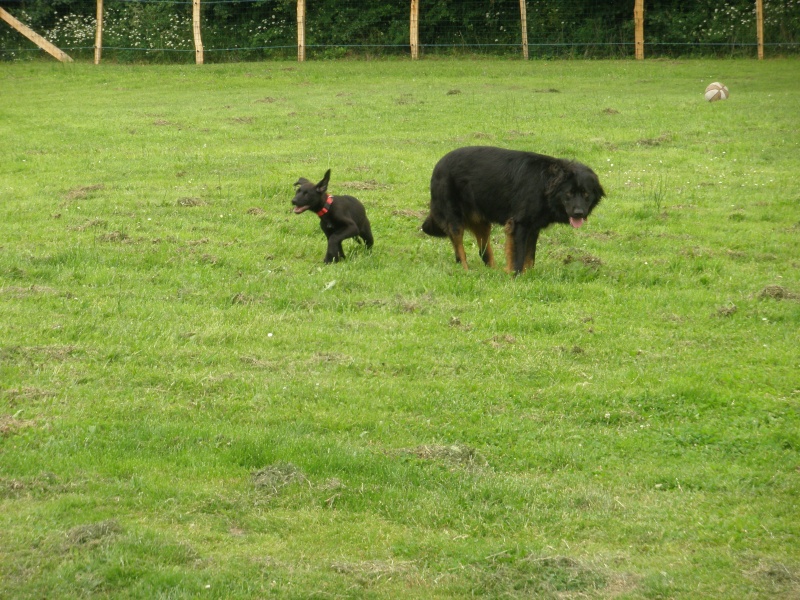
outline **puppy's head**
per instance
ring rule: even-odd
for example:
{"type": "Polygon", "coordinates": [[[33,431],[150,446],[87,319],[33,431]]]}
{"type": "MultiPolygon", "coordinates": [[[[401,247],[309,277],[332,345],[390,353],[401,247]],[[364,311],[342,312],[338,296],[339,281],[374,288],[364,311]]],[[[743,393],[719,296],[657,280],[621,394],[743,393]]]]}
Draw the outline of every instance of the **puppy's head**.
{"type": "Polygon", "coordinates": [[[327,195],[327,188],[330,176],[330,169],[328,169],[321,181],[315,184],[306,179],[301,177],[294,185],[296,189],[295,197],[292,200],[293,212],[297,214],[310,210],[317,212],[323,208],[327,195]]]}
{"type": "Polygon", "coordinates": [[[593,209],[605,194],[598,177],[589,167],[577,162],[559,162],[550,167],[550,179],[546,192],[551,206],[555,209],[560,209],[565,212],[569,223],[575,228],[581,227],[593,209]]]}

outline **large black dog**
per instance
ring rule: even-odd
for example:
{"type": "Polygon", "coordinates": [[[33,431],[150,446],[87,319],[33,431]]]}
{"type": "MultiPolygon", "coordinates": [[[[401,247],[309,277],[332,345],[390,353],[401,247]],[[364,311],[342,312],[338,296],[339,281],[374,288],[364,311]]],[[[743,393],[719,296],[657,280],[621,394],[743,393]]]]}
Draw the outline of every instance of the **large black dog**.
{"type": "Polygon", "coordinates": [[[449,152],[437,164],[432,173],[430,213],[422,225],[423,232],[436,237],[449,237],[453,245],[457,261],[467,268],[463,239],[464,229],[469,229],[477,238],[480,255],[486,265],[495,266],[490,242],[491,227],[493,223],[505,225],[507,270],[519,274],[534,264],[536,246],[540,231],[553,223],[568,223],[578,229],[605,193],[596,174],[588,167],[580,163],[534,153],[490,147],[465,147],[449,152]]]}
{"type": "Polygon", "coordinates": [[[342,247],[342,241],[349,238],[362,239],[367,248],[372,248],[374,241],[364,205],[354,197],[346,195],[328,195],[327,190],[331,172],[329,168],[321,181],[315,184],[304,178],[300,178],[295,184],[297,190],[292,202],[294,206],[293,212],[299,214],[312,209],[320,218],[320,225],[328,240],[324,262],[328,263],[343,260],[345,256],[342,247]]]}

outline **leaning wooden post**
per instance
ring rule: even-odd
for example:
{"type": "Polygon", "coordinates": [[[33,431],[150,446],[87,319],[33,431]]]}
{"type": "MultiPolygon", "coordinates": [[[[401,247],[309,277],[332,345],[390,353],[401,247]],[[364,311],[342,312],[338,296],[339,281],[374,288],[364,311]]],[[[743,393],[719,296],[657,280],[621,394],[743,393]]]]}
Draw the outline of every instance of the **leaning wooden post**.
{"type": "Polygon", "coordinates": [[[410,42],[411,56],[412,60],[417,60],[419,57],[419,0],[411,0],[410,19],[410,42]]]}
{"type": "Polygon", "coordinates": [[[201,0],[193,0],[193,29],[195,49],[196,64],[204,64],[204,51],[201,36],[201,26],[200,22],[201,18],[201,0]]]}
{"type": "Polygon", "coordinates": [[[763,0],[756,0],[757,29],[758,53],[758,59],[763,61],[764,55],[763,15],[763,0]]]}
{"type": "Polygon", "coordinates": [[[522,39],[522,44],[523,58],[527,60],[529,58],[528,43],[527,20],[526,0],[520,0],[521,31],[522,39]]]}
{"type": "Polygon", "coordinates": [[[73,62],[72,58],[61,50],[14,17],[2,8],[0,8],[0,18],[25,37],[35,44],[40,48],[61,62],[73,62]]]}
{"type": "Polygon", "coordinates": [[[644,59],[644,0],[635,0],[634,8],[635,40],[635,58],[639,60],[644,59]]]}
{"type": "Polygon", "coordinates": [[[96,27],[95,49],[94,54],[94,64],[97,65],[100,63],[102,51],[102,40],[103,18],[103,0],[97,0],[96,27]]]}
{"type": "Polygon", "coordinates": [[[297,58],[298,62],[304,62],[306,57],[305,27],[306,13],[306,7],[305,0],[297,0],[297,45],[298,43],[297,58]]]}

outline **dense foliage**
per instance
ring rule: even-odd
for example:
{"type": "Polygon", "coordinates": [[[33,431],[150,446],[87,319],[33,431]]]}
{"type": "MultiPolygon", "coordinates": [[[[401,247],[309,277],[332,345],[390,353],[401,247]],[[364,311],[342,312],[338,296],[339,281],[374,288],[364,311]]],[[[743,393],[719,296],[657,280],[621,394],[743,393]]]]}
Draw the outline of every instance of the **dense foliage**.
{"type": "MultiPolygon", "coordinates": [[[[701,54],[753,54],[756,37],[755,0],[696,0],[690,3],[679,0],[645,0],[645,37],[648,55],[701,54]]],[[[633,54],[633,2],[577,0],[527,0],[528,37],[532,55],[623,56],[633,54]]],[[[407,53],[409,41],[409,2],[376,2],[369,0],[307,0],[306,42],[312,55],[339,56],[348,53],[407,53]]],[[[211,60],[249,58],[293,53],[296,43],[296,0],[203,1],[203,40],[211,60]]],[[[424,52],[469,51],[517,53],[521,40],[519,0],[427,0],[420,5],[420,41],[424,52]]],[[[193,60],[191,3],[175,0],[106,0],[103,45],[121,59],[193,60]]],[[[19,0],[5,3],[7,9],[54,43],[78,56],[90,53],[94,43],[96,0],[19,0]]],[[[800,0],[764,0],[765,39],[775,53],[796,53],[800,39],[800,0]]],[[[21,48],[28,50],[33,46],[5,25],[0,30],[0,55],[7,59],[17,57],[21,48]]]]}

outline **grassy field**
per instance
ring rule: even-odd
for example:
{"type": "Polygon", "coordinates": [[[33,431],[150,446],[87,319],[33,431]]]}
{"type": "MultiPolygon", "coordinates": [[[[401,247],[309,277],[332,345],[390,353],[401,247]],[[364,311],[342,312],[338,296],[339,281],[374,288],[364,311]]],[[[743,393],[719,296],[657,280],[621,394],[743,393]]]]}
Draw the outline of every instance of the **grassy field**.
{"type": "MultiPolygon", "coordinates": [[[[521,62],[484,59],[172,66],[0,64],[0,598],[798,598],[800,590],[800,60],[521,62]],[[608,194],[581,230],[556,225],[542,233],[535,269],[518,278],[483,266],[470,239],[468,273],[454,263],[450,243],[421,234],[431,170],[438,158],[455,147],[479,143],[578,159],[596,169],[608,194]],[[291,214],[292,183],[300,176],[316,180],[331,167],[331,192],[356,194],[367,207],[377,242],[371,252],[346,242],[347,262],[323,266],[324,240],[315,214],[291,214]],[[730,100],[707,104],[702,92],[712,80],[728,84],[730,100]]],[[[493,241],[501,252],[504,233],[497,227],[493,241]]]]}

